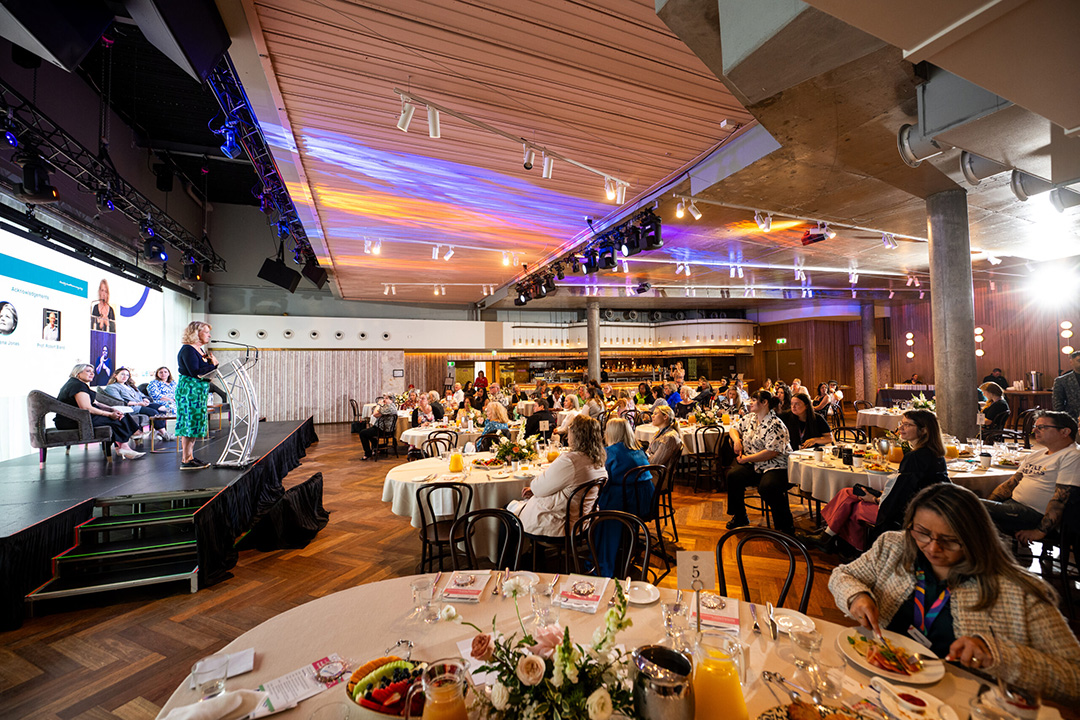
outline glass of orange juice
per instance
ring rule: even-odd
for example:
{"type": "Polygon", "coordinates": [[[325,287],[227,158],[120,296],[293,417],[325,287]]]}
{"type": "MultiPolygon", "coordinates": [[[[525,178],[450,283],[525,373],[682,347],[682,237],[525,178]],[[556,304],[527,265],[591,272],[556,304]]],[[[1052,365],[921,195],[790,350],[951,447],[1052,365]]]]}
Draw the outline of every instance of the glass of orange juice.
{"type": "Polygon", "coordinates": [[[695,702],[695,717],[711,717],[719,707],[726,708],[725,716],[733,720],[748,720],[749,716],[742,687],[747,668],[748,647],[735,638],[720,632],[707,631],[700,633],[695,649],[695,664],[693,681],[695,702]]]}
{"type": "Polygon", "coordinates": [[[888,462],[893,463],[898,463],[903,460],[904,454],[902,446],[898,445],[893,445],[890,449],[888,455],[888,462]]]}
{"type": "Polygon", "coordinates": [[[422,673],[420,681],[410,687],[405,704],[405,719],[410,720],[413,695],[422,689],[425,696],[425,702],[421,720],[469,720],[465,700],[465,690],[469,682],[467,678],[467,666],[462,658],[447,658],[430,663],[422,673]]]}
{"type": "Polygon", "coordinates": [[[729,413],[726,412],[721,415],[721,422],[724,426],[731,424],[731,417],[729,413]]]}
{"type": "Polygon", "coordinates": [[[548,463],[551,463],[560,456],[559,450],[555,448],[549,448],[547,452],[546,458],[548,463]]]}
{"type": "Polygon", "coordinates": [[[958,446],[954,443],[950,443],[945,446],[946,455],[945,453],[945,458],[950,460],[955,459],[959,457],[959,451],[958,446]]]}

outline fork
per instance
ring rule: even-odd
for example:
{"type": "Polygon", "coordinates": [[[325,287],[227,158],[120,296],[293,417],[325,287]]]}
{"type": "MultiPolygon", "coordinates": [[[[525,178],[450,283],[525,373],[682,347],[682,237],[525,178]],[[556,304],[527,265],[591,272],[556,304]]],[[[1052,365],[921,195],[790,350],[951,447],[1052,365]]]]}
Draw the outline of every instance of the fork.
{"type": "Polygon", "coordinates": [[[498,596],[500,588],[502,583],[503,571],[497,571],[495,577],[495,581],[493,589],[491,593],[492,596],[498,596]]]}

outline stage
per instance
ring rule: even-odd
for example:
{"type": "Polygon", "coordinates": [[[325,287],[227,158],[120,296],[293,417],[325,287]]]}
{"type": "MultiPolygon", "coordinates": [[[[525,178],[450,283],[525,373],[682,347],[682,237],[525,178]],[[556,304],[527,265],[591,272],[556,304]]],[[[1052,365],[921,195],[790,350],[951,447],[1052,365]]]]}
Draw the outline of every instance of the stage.
{"type": "MultiPolygon", "coordinates": [[[[199,541],[199,587],[206,586],[222,578],[236,562],[235,540],[251,528],[255,520],[284,496],[283,477],[299,465],[307,447],[317,439],[311,417],[302,421],[261,423],[252,456],[259,459],[246,468],[209,468],[197,471],[180,471],[177,452],[149,453],[139,460],[106,459],[99,444],[72,447],[68,455],[63,448],[50,449],[45,465],[39,468],[37,453],[0,463],[0,577],[4,577],[4,588],[0,592],[0,629],[12,629],[22,623],[24,596],[51,577],[51,558],[73,545],[75,527],[93,517],[96,503],[141,497],[213,491],[213,496],[194,517],[199,541]]],[[[217,459],[226,444],[227,426],[196,446],[196,456],[211,462],[217,459]]],[[[156,448],[172,450],[171,443],[156,448]]],[[[142,449],[150,449],[148,440],[142,449]]]]}

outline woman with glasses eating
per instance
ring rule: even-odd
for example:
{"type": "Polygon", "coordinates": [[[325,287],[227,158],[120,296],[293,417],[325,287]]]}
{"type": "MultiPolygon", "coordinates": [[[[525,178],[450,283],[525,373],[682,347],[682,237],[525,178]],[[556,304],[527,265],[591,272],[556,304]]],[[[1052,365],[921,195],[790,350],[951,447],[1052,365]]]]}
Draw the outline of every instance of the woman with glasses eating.
{"type": "Polygon", "coordinates": [[[940,482],[948,483],[944,447],[936,415],[928,410],[908,410],[903,416],[898,428],[899,437],[914,448],[903,457],[897,474],[890,475],[881,493],[862,485],[841,489],[821,512],[827,526],[818,532],[805,536],[807,542],[829,552],[836,552],[838,537],[857,550],[864,551],[882,532],[900,529],[905,509],[913,496],[925,487],[940,482]]]}
{"type": "Polygon", "coordinates": [[[1003,544],[976,494],[957,485],[941,483],[921,490],[906,509],[902,531],[884,533],[867,552],[852,563],[835,568],[828,584],[838,606],[863,626],[880,635],[882,628],[915,638],[939,656],[967,668],[984,671],[1007,682],[1061,703],[1080,699],[1080,645],[1057,607],[1056,594],[1048,584],[1021,568],[1003,544]]]}

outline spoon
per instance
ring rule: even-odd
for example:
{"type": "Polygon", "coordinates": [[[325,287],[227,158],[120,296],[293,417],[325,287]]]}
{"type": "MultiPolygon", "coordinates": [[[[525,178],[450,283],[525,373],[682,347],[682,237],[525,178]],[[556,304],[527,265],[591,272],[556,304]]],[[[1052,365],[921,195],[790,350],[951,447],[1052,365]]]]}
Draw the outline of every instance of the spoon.
{"type": "Polygon", "coordinates": [[[878,676],[873,678],[870,683],[872,687],[880,692],[884,691],[892,695],[902,709],[915,713],[922,714],[931,707],[927,701],[911,692],[902,691],[883,678],[878,676]]]}

